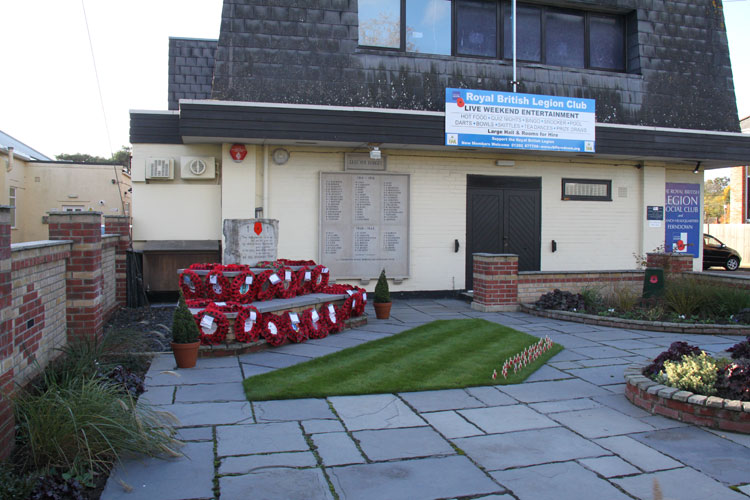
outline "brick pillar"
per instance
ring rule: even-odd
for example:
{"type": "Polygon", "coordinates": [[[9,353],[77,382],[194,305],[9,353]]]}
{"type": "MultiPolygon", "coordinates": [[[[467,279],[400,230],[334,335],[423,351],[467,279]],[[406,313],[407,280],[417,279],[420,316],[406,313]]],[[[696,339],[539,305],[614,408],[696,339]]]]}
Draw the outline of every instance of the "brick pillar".
{"type": "Polygon", "coordinates": [[[68,340],[79,338],[100,339],[103,331],[103,312],[102,308],[103,294],[101,216],[101,212],[49,212],[49,236],[51,240],[69,240],[73,242],[71,256],[67,263],[66,278],[66,286],[67,306],[66,313],[68,340]]]}
{"type": "Polygon", "coordinates": [[[0,204],[0,460],[7,459],[12,450],[14,442],[14,417],[9,398],[12,392],[14,372],[13,365],[13,351],[12,304],[11,252],[10,221],[10,207],[0,204]]]}
{"type": "Polygon", "coordinates": [[[114,234],[119,236],[119,240],[116,248],[115,263],[116,301],[117,307],[125,307],[127,302],[127,294],[126,267],[127,251],[130,246],[130,217],[126,216],[104,216],[105,224],[105,233],[110,235],[114,234]]]}
{"type": "Polygon", "coordinates": [[[518,256],[511,254],[500,254],[474,253],[473,258],[473,301],[471,305],[472,309],[486,312],[495,311],[514,311],[518,309],[518,256]]]}
{"type": "Polygon", "coordinates": [[[672,273],[693,272],[693,256],[690,254],[664,253],[647,253],[647,268],[662,268],[667,273],[672,273]]]}

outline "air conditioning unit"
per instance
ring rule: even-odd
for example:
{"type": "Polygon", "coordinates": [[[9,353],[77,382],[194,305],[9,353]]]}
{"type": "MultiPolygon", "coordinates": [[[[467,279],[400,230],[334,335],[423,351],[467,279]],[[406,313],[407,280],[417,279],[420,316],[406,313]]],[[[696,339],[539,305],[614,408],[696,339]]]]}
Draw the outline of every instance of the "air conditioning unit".
{"type": "Polygon", "coordinates": [[[146,161],[146,170],[145,175],[146,179],[168,179],[170,180],[174,178],[173,170],[174,162],[173,158],[148,158],[146,161]]]}
{"type": "Polygon", "coordinates": [[[180,161],[181,165],[181,177],[184,179],[198,179],[202,180],[209,179],[214,179],[216,175],[216,162],[214,157],[181,157],[180,161]]]}

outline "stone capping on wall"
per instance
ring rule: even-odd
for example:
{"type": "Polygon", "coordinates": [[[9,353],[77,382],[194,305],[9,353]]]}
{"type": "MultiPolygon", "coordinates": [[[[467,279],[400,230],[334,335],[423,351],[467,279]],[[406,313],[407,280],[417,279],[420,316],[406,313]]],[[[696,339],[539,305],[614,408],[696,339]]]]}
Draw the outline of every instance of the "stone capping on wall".
{"type": "Polygon", "coordinates": [[[701,395],[660,384],[643,375],[644,365],[630,365],[625,371],[626,390],[625,394],[628,400],[635,405],[651,413],[688,423],[734,432],[750,434],[750,402],[745,402],[710,396],[701,395]]]}
{"type": "Polygon", "coordinates": [[[531,304],[520,304],[520,310],[535,316],[601,326],[674,333],[714,335],[718,334],[733,335],[750,335],[750,325],[720,325],[692,324],[669,322],[654,322],[593,315],[568,311],[550,310],[542,310],[531,304]]]}

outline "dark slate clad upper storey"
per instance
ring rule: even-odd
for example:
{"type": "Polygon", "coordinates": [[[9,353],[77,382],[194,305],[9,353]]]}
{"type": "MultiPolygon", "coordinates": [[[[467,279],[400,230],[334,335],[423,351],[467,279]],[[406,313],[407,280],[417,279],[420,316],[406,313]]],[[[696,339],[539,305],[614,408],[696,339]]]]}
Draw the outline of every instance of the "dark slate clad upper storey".
{"type": "Polygon", "coordinates": [[[176,38],[171,37],[169,41],[168,86],[168,109],[177,111],[180,99],[209,99],[211,95],[214,63],[214,56],[217,46],[217,40],[176,38]]]}
{"type": "MultiPolygon", "coordinates": [[[[358,47],[358,0],[224,0],[220,37],[216,54],[212,98],[222,100],[356,106],[444,111],[444,87],[457,87],[511,91],[512,67],[508,61],[399,52],[358,47]]],[[[622,14],[628,21],[627,74],[519,62],[519,92],[597,99],[597,122],[709,130],[740,131],[721,0],[587,0],[571,1],[547,0],[546,5],[622,14]]]]}

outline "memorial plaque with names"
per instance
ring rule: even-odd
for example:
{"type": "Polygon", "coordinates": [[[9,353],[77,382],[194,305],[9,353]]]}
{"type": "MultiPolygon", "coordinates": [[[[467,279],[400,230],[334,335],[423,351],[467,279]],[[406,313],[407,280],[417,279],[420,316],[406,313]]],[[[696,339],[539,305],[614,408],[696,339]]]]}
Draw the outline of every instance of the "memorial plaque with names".
{"type": "Polygon", "coordinates": [[[377,278],[381,270],[385,269],[389,278],[403,278],[409,275],[409,247],[408,242],[409,226],[409,174],[350,173],[321,173],[320,186],[320,235],[319,261],[331,269],[331,273],[338,278],[371,279],[377,278]]]}
{"type": "Polygon", "coordinates": [[[277,260],[278,236],[278,220],[272,219],[224,219],[223,232],[225,239],[224,264],[243,264],[254,266],[260,261],[277,260]]]}

